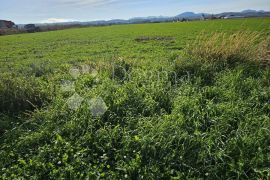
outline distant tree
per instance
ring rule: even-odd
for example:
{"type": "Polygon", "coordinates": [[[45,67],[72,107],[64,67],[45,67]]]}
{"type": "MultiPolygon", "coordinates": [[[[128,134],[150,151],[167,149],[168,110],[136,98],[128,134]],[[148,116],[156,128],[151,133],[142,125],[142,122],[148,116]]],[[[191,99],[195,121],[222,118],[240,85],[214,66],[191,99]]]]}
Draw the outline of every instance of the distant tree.
{"type": "Polygon", "coordinates": [[[206,18],[204,14],[201,15],[201,20],[205,20],[206,18]]]}
{"type": "Polygon", "coordinates": [[[188,20],[186,18],[182,18],[181,22],[186,22],[188,20]]]}

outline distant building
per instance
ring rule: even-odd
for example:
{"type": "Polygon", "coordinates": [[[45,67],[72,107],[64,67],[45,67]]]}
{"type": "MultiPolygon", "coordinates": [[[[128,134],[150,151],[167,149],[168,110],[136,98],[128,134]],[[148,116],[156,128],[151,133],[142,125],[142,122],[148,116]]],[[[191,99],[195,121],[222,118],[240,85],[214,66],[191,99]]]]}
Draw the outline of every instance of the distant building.
{"type": "Polygon", "coordinates": [[[6,28],[15,28],[16,27],[14,22],[5,20],[0,20],[0,28],[3,28],[1,29],[6,28]]]}
{"type": "Polygon", "coordinates": [[[233,15],[229,15],[223,18],[226,19],[233,19],[242,18],[246,18],[243,16],[239,16],[233,15]]]}

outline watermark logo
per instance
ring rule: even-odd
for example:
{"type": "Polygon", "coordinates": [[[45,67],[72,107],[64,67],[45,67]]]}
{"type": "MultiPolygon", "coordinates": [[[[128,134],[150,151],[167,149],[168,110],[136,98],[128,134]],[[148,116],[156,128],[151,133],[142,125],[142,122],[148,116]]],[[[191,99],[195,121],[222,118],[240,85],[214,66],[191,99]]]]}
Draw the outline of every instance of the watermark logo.
{"type": "Polygon", "coordinates": [[[67,80],[63,80],[61,84],[61,91],[64,92],[70,92],[74,93],[67,101],[66,103],[69,109],[74,110],[78,110],[81,106],[84,101],[88,105],[89,110],[94,117],[99,117],[103,115],[108,109],[108,108],[104,100],[100,97],[91,98],[91,99],[84,98],[76,92],[76,88],[75,83],[79,78],[82,74],[87,74],[95,78],[95,81],[98,82],[98,72],[96,69],[89,65],[80,65],[82,66],[74,67],[70,68],[69,72],[70,76],[74,79],[73,81],[67,80]]]}
{"type": "Polygon", "coordinates": [[[79,94],[75,93],[74,95],[70,97],[67,101],[67,104],[70,109],[75,110],[79,109],[79,106],[80,108],[82,101],[83,103],[84,98],[82,98],[79,94]]]}
{"type": "Polygon", "coordinates": [[[96,116],[101,116],[106,112],[108,108],[106,104],[102,98],[100,97],[96,97],[98,98],[93,98],[90,100],[88,100],[89,109],[91,112],[93,116],[98,117],[96,116]]]}
{"type": "Polygon", "coordinates": [[[62,80],[61,87],[61,91],[64,92],[75,92],[75,83],[73,81],[65,80],[63,82],[62,80]]]}
{"type": "MultiPolygon", "coordinates": [[[[113,62],[108,69],[104,69],[104,73],[109,69],[111,76],[110,75],[111,80],[119,81],[119,87],[124,83],[121,82],[128,81],[126,82],[138,81],[142,84],[149,85],[157,85],[157,89],[161,85],[169,90],[171,88],[178,85],[181,81],[185,82],[186,79],[190,79],[190,75],[188,71],[186,75],[184,75],[179,79],[176,72],[172,70],[171,71],[167,71],[162,68],[154,70],[143,70],[139,68],[134,67],[120,59],[120,62],[113,62]]],[[[61,92],[71,92],[74,94],[67,100],[67,104],[70,110],[78,110],[83,103],[84,103],[88,106],[89,110],[94,117],[102,116],[108,109],[108,107],[102,97],[86,98],[82,97],[76,90],[76,82],[81,76],[86,74],[91,76],[95,82],[94,85],[91,85],[91,88],[95,87],[97,82],[99,82],[99,78],[101,70],[97,70],[94,65],[83,65],[79,66],[74,66],[69,69],[69,73],[73,80],[63,80],[61,84],[61,92]]],[[[89,88],[85,86],[85,91],[89,90],[89,88]]],[[[102,67],[101,65],[97,67],[102,67]]]]}

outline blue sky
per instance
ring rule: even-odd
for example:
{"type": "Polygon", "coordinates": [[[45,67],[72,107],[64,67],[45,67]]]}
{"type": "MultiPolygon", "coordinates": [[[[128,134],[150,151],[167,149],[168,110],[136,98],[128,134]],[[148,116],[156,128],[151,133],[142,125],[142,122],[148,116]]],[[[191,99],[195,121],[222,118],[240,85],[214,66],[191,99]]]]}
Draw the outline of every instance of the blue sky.
{"type": "Polygon", "coordinates": [[[28,23],[51,22],[80,21],[84,21],[116,19],[127,19],[133,17],[156,16],[162,15],[167,16],[172,16],[187,11],[213,13],[228,11],[240,11],[245,9],[266,10],[270,10],[270,0],[0,0],[0,19],[6,19],[14,21],[16,23],[28,23]]]}

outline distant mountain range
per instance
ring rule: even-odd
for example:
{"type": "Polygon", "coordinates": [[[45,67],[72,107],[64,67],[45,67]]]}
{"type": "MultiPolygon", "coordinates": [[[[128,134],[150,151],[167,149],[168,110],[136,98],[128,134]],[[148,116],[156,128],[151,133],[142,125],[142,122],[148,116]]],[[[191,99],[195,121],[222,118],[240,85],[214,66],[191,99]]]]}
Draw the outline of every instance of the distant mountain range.
{"type": "Polygon", "coordinates": [[[270,17],[270,11],[258,10],[260,11],[247,9],[240,12],[227,12],[216,14],[203,13],[185,12],[175,16],[170,17],[162,16],[137,17],[126,20],[120,19],[106,20],[108,21],[102,20],[98,21],[80,22],[76,21],[72,22],[57,23],[47,24],[35,24],[39,26],[61,25],[71,25],[92,26],[100,26],[104,25],[123,24],[128,24],[149,23],[162,22],[183,21],[191,20],[208,19],[230,19],[234,18],[255,17],[270,17]]]}

